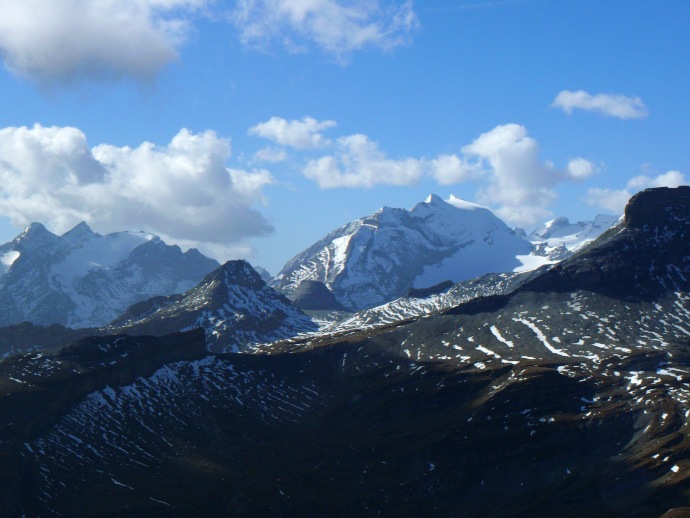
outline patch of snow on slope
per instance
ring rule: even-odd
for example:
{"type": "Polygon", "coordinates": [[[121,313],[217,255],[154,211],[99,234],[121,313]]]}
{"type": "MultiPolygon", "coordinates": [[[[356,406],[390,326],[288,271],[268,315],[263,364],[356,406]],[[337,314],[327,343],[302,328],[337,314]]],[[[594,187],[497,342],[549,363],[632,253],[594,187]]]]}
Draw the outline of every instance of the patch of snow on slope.
{"type": "Polygon", "coordinates": [[[532,271],[542,266],[552,264],[554,264],[559,261],[550,260],[548,256],[541,256],[531,254],[527,255],[519,255],[515,257],[521,264],[521,265],[513,269],[513,272],[518,273],[532,271]]]}

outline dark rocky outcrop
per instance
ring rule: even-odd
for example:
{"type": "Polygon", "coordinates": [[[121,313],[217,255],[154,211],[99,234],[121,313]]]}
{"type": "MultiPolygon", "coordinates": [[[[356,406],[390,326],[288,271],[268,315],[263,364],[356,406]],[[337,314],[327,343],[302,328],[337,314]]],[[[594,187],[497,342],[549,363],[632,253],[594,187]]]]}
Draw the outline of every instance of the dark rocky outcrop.
{"type": "Polygon", "coordinates": [[[452,281],[448,280],[426,288],[410,288],[405,296],[408,298],[425,298],[433,295],[442,293],[448,290],[453,285],[452,281]]]}
{"type": "Polygon", "coordinates": [[[28,321],[23,323],[0,328],[0,359],[25,352],[36,351],[48,351],[55,350],[64,345],[86,337],[98,334],[98,330],[85,328],[79,329],[71,329],[58,324],[47,326],[34,325],[28,321]]]}

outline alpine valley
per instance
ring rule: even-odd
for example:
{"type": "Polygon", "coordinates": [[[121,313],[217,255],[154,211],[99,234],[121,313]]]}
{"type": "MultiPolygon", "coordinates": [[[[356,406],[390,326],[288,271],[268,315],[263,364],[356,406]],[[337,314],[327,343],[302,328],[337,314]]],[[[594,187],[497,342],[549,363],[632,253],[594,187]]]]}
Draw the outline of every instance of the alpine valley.
{"type": "Polygon", "coordinates": [[[337,229],[288,262],[274,279],[242,260],[219,265],[194,250],[183,253],[150,234],[125,232],[100,237],[83,223],[59,238],[37,223],[0,249],[4,274],[0,277],[0,385],[0,516],[467,516],[607,516],[680,517],[690,512],[690,187],[648,189],[632,197],[622,218],[601,216],[588,223],[556,218],[529,234],[507,226],[487,209],[452,197],[447,202],[433,195],[410,210],[386,208],[337,229]]]}

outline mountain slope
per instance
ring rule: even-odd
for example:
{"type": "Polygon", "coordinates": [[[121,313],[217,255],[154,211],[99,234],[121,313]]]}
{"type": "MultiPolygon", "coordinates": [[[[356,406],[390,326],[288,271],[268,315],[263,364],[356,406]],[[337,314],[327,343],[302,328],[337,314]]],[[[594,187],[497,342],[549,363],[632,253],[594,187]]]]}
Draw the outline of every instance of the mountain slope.
{"type": "MultiPolygon", "coordinates": [[[[492,286],[495,292],[486,297],[471,298],[457,306],[415,321],[390,333],[399,344],[398,352],[418,360],[455,359],[464,363],[503,364],[527,358],[550,360],[584,358],[595,361],[610,355],[629,355],[636,351],[660,350],[672,343],[680,344],[690,340],[690,200],[690,186],[674,189],[651,189],[634,196],[626,209],[623,222],[602,235],[588,247],[558,264],[517,281],[517,287],[507,288],[510,284],[493,283],[476,285],[483,291],[492,286]]],[[[311,347],[309,337],[301,341],[304,347],[311,347]]]]}
{"type": "Polygon", "coordinates": [[[291,294],[303,280],[319,280],[329,287],[339,302],[352,309],[363,309],[379,305],[404,295],[412,287],[424,288],[448,280],[457,282],[492,272],[511,271],[521,264],[515,256],[530,253],[532,246],[517,235],[487,209],[455,199],[458,208],[433,195],[410,210],[384,208],[371,215],[337,229],[288,262],[271,284],[279,290],[291,294]]]}
{"type": "Polygon", "coordinates": [[[218,265],[216,261],[207,258],[194,249],[184,253],[176,246],[168,246],[156,236],[140,232],[120,232],[103,236],[94,232],[83,222],[59,238],[39,224],[33,223],[13,241],[0,246],[0,262],[3,266],[0,285],[0,327],[27,321],[41,325],[60,324],[75,328],[104,326],[132,304],[156,295],[165,295],[182,292],[193,286],[218,265]]]}
{"type": "Polygon", "coordinates": [[[180,295],[154,298],[132,306],[122,315],[113,321],[106,330],[113,332],[141,335],[149,334],[159,336],[180,331],[197,328],[204,328],[209,349],[217,352],[246,351],[256,344],[287,338],[303,332],[316,330],[316,325],[287,299],[266,285],[254,268],[245,261],[238,260],[228,262],[206,276],[199,285],[180,295]]]}
{"type": "MultiPolygon", "coordinates": [[[[132,516],[329,515],[335,510],[343,515],[554,516],[680,516],[690,497],[690,210],[690,188],[647,190],[631,199],[622,224],[604,234],[588,248],[544,272],[538,272],[495,295],[473,299],[439,313],[345,334],[312,336],[263,346],[254,354],[207,354],[198,334],[158,338],[93,338],[53,354],[27,354],[0,364],[0,515],[132,516]],[[36,406],[51,411],[31,413],[36,406]]],[[[233,267],[253,286],[249,264],[233,267]]],[[[512,282],[508,277],[475,285],[478,289],[512,282]]]]}

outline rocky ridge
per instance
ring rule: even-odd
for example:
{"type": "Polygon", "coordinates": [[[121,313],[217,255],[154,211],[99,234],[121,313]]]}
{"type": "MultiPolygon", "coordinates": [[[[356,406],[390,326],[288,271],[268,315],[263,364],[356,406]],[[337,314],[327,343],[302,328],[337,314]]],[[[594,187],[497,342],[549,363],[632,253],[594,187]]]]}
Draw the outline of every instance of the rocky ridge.
{"type": "Polygon", "coordinates": [[[113,321],[104,331],[111,333],[125,333],[135,335],[162,335],[197,328],[204,328],[209,349],[216,352],[232,352],[247,351],[257,344],[274,341],[317,329],[316,324],[282,295],[268,287],[251,265],[245,261],[237,260],[228,262],[205,277],[200,284],[183,294],[166,297],[157,297],[132,306],[122,315],[113,321]]]}

